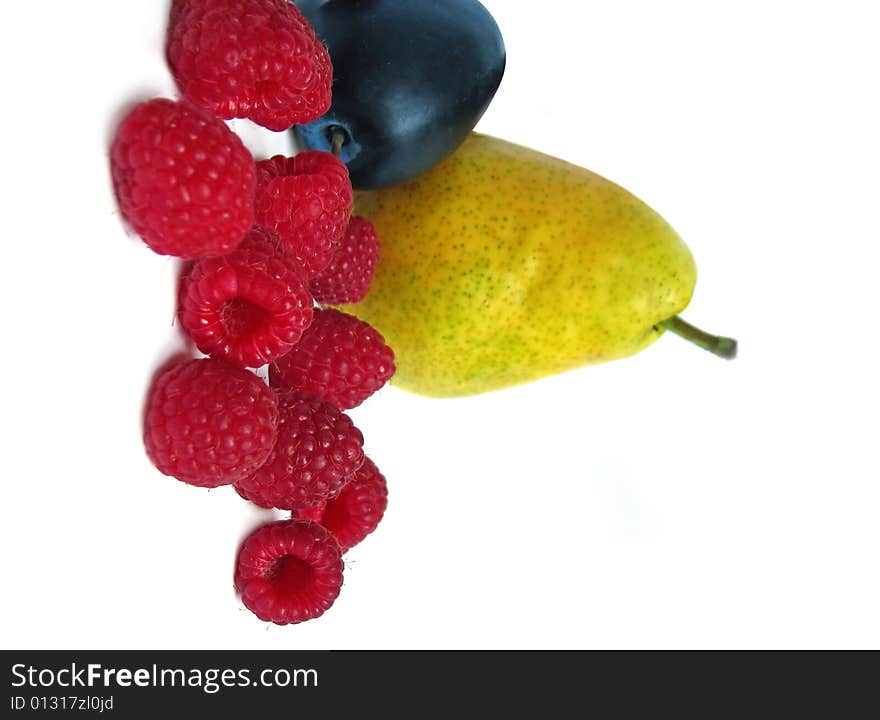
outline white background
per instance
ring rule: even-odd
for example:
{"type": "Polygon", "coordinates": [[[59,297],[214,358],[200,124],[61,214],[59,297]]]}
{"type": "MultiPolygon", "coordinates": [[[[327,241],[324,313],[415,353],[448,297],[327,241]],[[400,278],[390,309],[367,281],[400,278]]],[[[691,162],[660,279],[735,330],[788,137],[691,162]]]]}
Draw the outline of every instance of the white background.
{"type": "MultiPolygon", "coordinates": [[[[378,532],[347,556],[343,593],[325,617],[295,627],[266,626],[242,607],[232,589],[233,560],[241,538],[272,515],[247,505],[228,487],[208,492],[162,476],[147,461],[140,442],[140,408],[151,372],[181,344],[173,324],[175,260],[154,255],[121,225],[108,180],[107,150],[122,109],[135,100],[174,92],[161,55],[166,3],[154,0],[5,4],[0,23],[4,86],[3,187],[2,518],[3,583],[0,643],[7,648],[399,648],[880,647],[880,474],[877,457],[880,155],[877,74],[880,61],[873,2],[599,2],[486,0],[505,36],[509,59],[505,80],[478,129],[582,164],[626,186],[662,213],[687,240],[701,273],[687,319],[710,330],[740,338],[741,358],[727,364],[669,335],[634,358],[467,400],[436,401],[387,388],[352,413],[390,486],[390,508],[378,532]]],[[[258,157],[290,149],[287,139],[238,120],[234,125],[258,157]]]]}

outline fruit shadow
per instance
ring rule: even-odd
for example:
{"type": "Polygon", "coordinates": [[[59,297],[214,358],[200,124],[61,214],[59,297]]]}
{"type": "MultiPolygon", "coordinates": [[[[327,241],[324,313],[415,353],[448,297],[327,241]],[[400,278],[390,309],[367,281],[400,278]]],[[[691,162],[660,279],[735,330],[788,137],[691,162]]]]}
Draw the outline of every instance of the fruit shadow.
{"type": "Polygon", "coordinates": [[[169,344],[171,348],[162,358],[149,377],[143,392],[141,410],[142,430],[145,424],[148,401],[151,391],[159,377],[177,365],[196,357],[197,352],[195,345],[183,327],[180,318],[180,299],[188,277],[196,261],[179,261],[175,286],[175,302],[174,315],[172,320],[173,338],[169,344]]]}

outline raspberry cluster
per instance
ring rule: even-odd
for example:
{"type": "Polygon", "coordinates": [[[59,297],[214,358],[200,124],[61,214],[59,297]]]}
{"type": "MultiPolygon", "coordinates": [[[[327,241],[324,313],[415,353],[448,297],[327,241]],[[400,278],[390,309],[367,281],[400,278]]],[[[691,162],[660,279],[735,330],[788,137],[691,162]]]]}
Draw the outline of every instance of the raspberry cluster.
{"type": "Polygon", "coordinates": [[[131,109],[119,126],[110,151],[111,178],[122,217],[154,252],[186,260],[178,290],[178,321],[204,357],[189,358],[159,373],[150,386],[144,411],[143,438],[147,456],[160,472],[197,487],[233,486],[240,496],[262,507],[288,510],[291,518],[263,525],[244,539],[236,562],[235,585],[245,605],[262,620],[288,625],[320,616],[334,603],[342,584],[342,555],[376,529],[388,503],[385,478],[363,451],[364,436],[345,413],[381,388],[394,375],[394,354],[374,328],[350,315],[317,304],[355,303],[365,297],[378,260],[379,241],[371,224],[352,214],[353,193],[346,166],[330,153],[314,151],[256,161],[223,119],[245,117],[274,131],[314,119],[329,108],[332,67],[327,52],[297,8],[284,0],[173,0],[167,33],[166,57],[183,99],[154,98],[131,109]],[[267,366],[270,383],[251,370],[267,366]]]}

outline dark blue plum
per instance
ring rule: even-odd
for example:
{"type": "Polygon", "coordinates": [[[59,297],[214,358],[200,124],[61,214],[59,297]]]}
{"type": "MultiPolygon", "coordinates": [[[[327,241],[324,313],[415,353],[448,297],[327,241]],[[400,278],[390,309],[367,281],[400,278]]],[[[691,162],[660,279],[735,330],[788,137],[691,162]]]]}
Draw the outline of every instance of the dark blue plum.
{"type": "Polygon", "coordinates": [[[354,188],[368,189],[401,183],[423,173],[453,152],[471,131],[488,106],[501,81],[507,59],[500,30],[489,12],[477,0],[297,0],[296,4],[328,47],[334,70],[331,108],[323,117],[311,123],[293,128],[299,148],[330,151],[334,130],[344,142],[339,156],[348,166],[354,188]]]}

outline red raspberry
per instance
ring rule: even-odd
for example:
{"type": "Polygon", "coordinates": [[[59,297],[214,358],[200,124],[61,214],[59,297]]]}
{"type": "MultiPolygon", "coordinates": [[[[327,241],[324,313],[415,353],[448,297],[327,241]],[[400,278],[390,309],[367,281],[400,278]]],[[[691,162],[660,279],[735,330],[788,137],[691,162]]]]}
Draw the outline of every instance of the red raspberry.
{"type": "Polygon", "coordinates": [[[386,480],[377,467],[369,458],[365,458],[364,463],[338,496],[316,507],[292,512],[294,518],[316,522],[329,530],[338,542],[343,553],[347,552],[375,530],[382,518],[387,507],[387,487],[386,480]]]}
{"type": "Polygon", "coordinates": [[[273,131],[280,131],[316,119],[329,109],[331,97],[332,65],[326,49],[295,5],[284,0],[175,0],[170,16],[166,52],[168,63],[184,97],[221,118],[247,118],[273,131]]]}
{"type": "Polygon", "coordinates": [[[339,594],[343,580],[343,563],[339,546],[327,530],[316,524],[293,520],[286,520],[263,525],[246,538],[239,551],[236,564],[234,582],[245,606],[261,619],[281,625],[297,623],[318,617],[330,608],[339,594]]]}
{"type": "MultiPolygon", "coordinates": [[[[273,256],[277,255],[283,257],[290,262],[292,268],[296,274],[302,275],[302,270],[289,255],[277,235],[258,226],[253,226],[237,247],[238,250],[251,250],[259,252],[265,255],[273,256]]],[[[182,323],[184,301],[188,291],[188,285],[191,273],[196,265],[196,261],[191,260],[182,264],[178,278],[177,307],[178,320],[182,323]]]]}
{"type": "Polygon", "coordinates": [[[274,361],[269,368],[269,382],[273,387],[293,389],[316,396],[342,409],[354,408],[379,389],[392,377],[396,369],[393,351],[385,343],[382,335],[367,323],[353,316],[331,308],[315,309],[312,323],[291,351],[274,361]]]}
{"type": "Polygon", "coordinates": [[[307,283],[304,271],[301,265],[288,250],[278,234],[259,226],[255,225],[237,248],[256,251],[269,256],[281,259],[290,269],[307,283]]]}
{"type": "Polygon", "coordinates": [[[367,219],[353,215],[344,234],[340,245],[328,266],[310,281],[310,289],[315,300],[320,303],[330,305],[337,305],[360,302],[367,295],[374,272],[379,260],[380,245],[375,228],[367,219]]]}
{"type": "Polygon", "coordinates": [[[164,99],[156,99],[136,106],[120,124],[111,149],[111,172],[117,200],[123,217],[155,253],[189,258],[226,253],[236,246],[254,222],[255,165],[252,157],[239,138],[222,122],[201,109],[164,99]]]}
{"type": "Polygon", "coordinates": [[[315,505],[338,494],[364,461],[362,433],[355,427],[349,417],[331,405],[311,396],[283,390],[279,395],[279,407],[278,440],[266,463],[250,476],[236,483],[235,488],[242,497],[264,507],[273,507],[291,510],[315,505]]]}
{"type": "MultiPolygon", "coordinates": [[[[299,509],[291,512],[291,518],[306,521],[312,522],[323,525],[321,521],[328,501],[323,501],[317,505],[299,509]]],[[[345,489],[343,488],[343,493],[345,489]]]]}
{"type": "Polygon", "coordinates": [[[182,285],[179,314],[182,324],[202,352],[242,366],[259,367],[285,354],[298,342],[303,331],[312,322],[313,302],[302,278],[289,263],[276,256],[270,256],[257,250],[239,249],[227,255],[198,261],[182,285]]]}
{"type": "Polygon", "coordinates": [[[220,361],[209,359],[193,359],[174,366],[156,379],[148,395],[144,425],[144,442],[148,456],[160,471],[187,483],[208,488],[232,483],[250,475],[266,461],[276,441],[279,415],[277,396],[268,386],[252,373],[220,361]]]}
{"type": "Polygon", "coordinates": [[[289,158],[278,155],[257,164],[256,223],[278,233],[293,255],[303,266],[308,277],[313,277],[328,266],[340,242],[350,217],[353,195],[347,167],[329,152],[308,151],[289,158]]]}
{"type": "Polygon", "coordinates": [[[244,249],[259,252],[269,256],[290,257],[285,246],[277,234],[258,225],[254,225],[239,245],[237,249],[244,249]]]}

